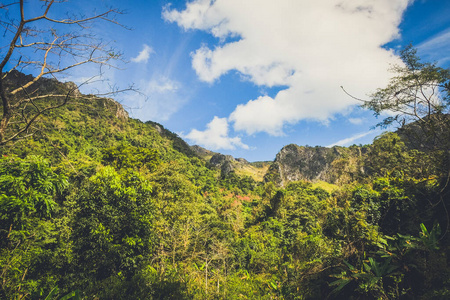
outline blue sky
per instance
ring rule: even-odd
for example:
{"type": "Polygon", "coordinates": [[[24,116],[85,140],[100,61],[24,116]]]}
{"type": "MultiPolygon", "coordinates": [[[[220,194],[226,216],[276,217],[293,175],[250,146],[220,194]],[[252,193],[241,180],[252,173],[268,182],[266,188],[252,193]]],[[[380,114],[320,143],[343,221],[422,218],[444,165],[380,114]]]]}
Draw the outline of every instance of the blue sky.
{"type": "MultiPolygon", "coordinates": [[[[358,103],[343,93],[340,86],[361,99],[386,84],[392,74],[388,72],[389,65],[400,63],[397,54],[399,49],[410,43],[416,46],[421,57],[448,68],[450,61],[450,2],[445,0],[326,0],[321,1],[279,0],[217,0],[171,1],[161,0],[107,1],[79,1],[71,3],[71,10],[81,10],[88,16],[94,7],[100,11],[106,7],[113,6],[125,10],[126,14],[119,17],[119,21],[133,30],[104,23],[94,28],[98,35],[113,41],[115,46],[128,62],[119,69],[107,69],[104,74],[109,83],[125,86],[133,82],[145,96],[136,94],[122,94],[115,98],[129,110],[131,117],[159,122],[191,144],[198,144],[208,149],[253,161],[272,160],[282,147],[291,143],[314,146],[348,145],[369,143],[381,132],[370,128],[379,121],[370,112],[359,108],[358,103]]],[[[67,79],[78,81],[91,70],[85,69],[73,72],[67,79]]],[[[97,86],[85,87],[83,91],[88,92],[97,86]]]]}

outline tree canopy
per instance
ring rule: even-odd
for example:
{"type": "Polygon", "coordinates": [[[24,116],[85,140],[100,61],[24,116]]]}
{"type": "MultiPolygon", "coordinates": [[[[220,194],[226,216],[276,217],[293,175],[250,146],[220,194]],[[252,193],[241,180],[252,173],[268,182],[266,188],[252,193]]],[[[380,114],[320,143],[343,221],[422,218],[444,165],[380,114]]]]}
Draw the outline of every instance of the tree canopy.
{"type": "MultiPolygon", "coordinates": [[[[4,109],[2,123],[6,123],[0,145],[0,299],[223,299],[446,299],[450,294],[450,240],[448,150],[441,134],[448,134],[449,127],[433,120],[448,120],[448,72],[433,65],[420,62],[411,47],[402,52],[404,66],[394,68],[398,73],[386,88],[378,90],[366,105],[378,114],[386,110],[396,111],[396,115],[385,120],[383,124],[404,120],[405,126],[424,128],[423,138],[434,134],[440,140],[422,139],[423,147],[414,147],[405,135],[390,132],[379,136],[372,145],[354,146],[334,163],[333,183],[286,180],[282,187],[273,168],[262,181],[255,180],[248,168],[241,174],[230,164],[226,171],[200,157],[176,135],[156,124],[118,116],[118,104],[108,99],[78,95],[56,111],[49,109],[59,105],[51,94],[74,96],[73,87],[45,78],[53,69],[45,59],[40,62],[41,78],[26,76],[13,68],[2,75],[4,109]],[[26,117],[27,112],[40,117],[45,132],[10,144],[6,142],[25,137],[34,117],[26,117]],[[16,126],[13,108],[25,111],[16,126]],[[38,99],[46,99],[51,107],[39,107],[38,99]]],[[[25,43],[27,18],[19,17],[17,22],[0,19],[18,35],[11,47],[18,49],[25,43]]],[[[27,42],[50,54],[65,35],[50,33],[55,42],[41,41],[27,42]]],[[[60,22],[47,14],[58,1],[43,1],[44,13],[34,21],[60,22]]],[[[90,23],[90,18],[59,20],[65,25],[90,23]]],[[[25,2],[19,1],[0,7],[3,11],[13,6],[22,12],[25,2]]],[[[301,168],[301,162],[293,161],[291,168],[301,168]]],[[[117,12],[108,10],[99,20],[117,12]]],[[[17,57],[18,67],[28,65],[17,57]]]]}

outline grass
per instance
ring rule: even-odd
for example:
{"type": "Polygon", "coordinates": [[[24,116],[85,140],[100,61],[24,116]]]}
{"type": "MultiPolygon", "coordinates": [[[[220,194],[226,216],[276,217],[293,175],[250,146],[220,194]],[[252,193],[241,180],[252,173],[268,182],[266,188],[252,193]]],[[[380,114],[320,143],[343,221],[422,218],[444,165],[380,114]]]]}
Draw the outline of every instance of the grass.
{"type": "Polygon", "coordinates": [[[259,182],[263,181],[264,177],[264,176],[267,172],[270,166],[271,162],[263,162],[265,163],[257,164],[255,167],[255,164],[239,164],[235,165],[235,173],[241,176],[248,176],[252,177],[255,181],[259,182]]]}
{"type": "Polygon", "coordinates": [[[329,193],[331,193],[340,187],[337,187],[339,186],[323,181],[320,181],[312,183],[313,188],[317,188],[319,187],[325,190],[329,193]]]}

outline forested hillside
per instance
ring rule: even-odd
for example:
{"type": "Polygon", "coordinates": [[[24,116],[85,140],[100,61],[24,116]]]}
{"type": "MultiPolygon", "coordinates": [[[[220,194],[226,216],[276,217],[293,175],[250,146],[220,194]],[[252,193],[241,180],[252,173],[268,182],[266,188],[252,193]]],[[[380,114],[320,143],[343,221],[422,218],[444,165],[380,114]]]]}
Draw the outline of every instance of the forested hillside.
{"type": "MultiPolygon", "coordinates": [[[[371,145],[334,148],[307,148],[291,145],[282,150],[264,178],[256,180],[251,175],[255,169],[267,169],[268,163],[255,164],[250,171],[238,173],[250,163],[207,153],[201,156],[178,137],[159,124],[131,119],[115,100],[77,93],[71,93],[66,105],[45,113],[34,126],[37,131],[34,136],[1,146],[0,175],[0,259],[1,280],[0,299],[159,299],[447,299],[450,295],[450,269],[448,263],[450,252],[448,203],[450,196],[448,147],[413,147],[406,137],[391,133],[382,134],[371,145]]],[[[41,91],[63,93],[72,86],[43,78],[37,82],[41,91]]],[[[9,89],[19,84],[24,75],[18,72],[7,74],[9,89]]]]}

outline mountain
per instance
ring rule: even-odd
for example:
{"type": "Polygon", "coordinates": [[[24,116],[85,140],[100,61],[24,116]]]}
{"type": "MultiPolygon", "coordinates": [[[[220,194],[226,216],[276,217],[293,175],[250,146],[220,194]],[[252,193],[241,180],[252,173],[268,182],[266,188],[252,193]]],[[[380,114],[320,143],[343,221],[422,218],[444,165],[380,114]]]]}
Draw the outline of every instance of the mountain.
{"type": "Polygon", "coordinates": [[[288,182],[303,180],[314,182],[323,181],[333,184],[341,184],[350,182],[355,178],[358,172],[364,172],[360,166],[360,160],[366,149],[357,146],[345,147],[335,146],[331,148],[316,146],[317,147],[301,146],[291,144],[282,148],[276,157],[265,176],[265,181],[272,181],[281,186],[285,186],[288,182]]]}
{"type": "Polygon", "coordinates": [[[406,124],[395,131],[402,139],[409,148],[425,151],[436,150],[448,150],[450,147],[450,114],[442,113],[436,113],[426,116],[413,122],[406,124]]]}
{"type": "MultiPolygon", "coordinates": [[[[441,233],[448,225],[447,204],[449,197],[447,161],[437,153],[409,149],[396,133],[385,133],[376,138],[372,145],[330,148],[287,145],[276,156],[274,162],[252,162],[189,145],[162,125],[151,121],[145,123],[129,117],[122,105],[112,99],[80,94],[74,84],[42,78],[23,92],[38,95],[35,106],[59,100],[47,95],[63,94],[70,95],[66,105],[44,113],[33,126],[34,136],[2,146],[0,150],[0,266],[2,270],[1,299],[63,299],[77,294],[86,299],[376,299],[446,299],[450,288],[448,280],[450,243],[441,233]],[[385,270],[381,275],[372,273],[374,269],[385,270]]],[[[34,78],[12,71],[5,79],[10,88],[34,78]]],[[[27,101],[17,96],[14,101],[27,101]]]]}
{"type": "MultiPolygon", "coordinates": [[[[154,149],[167,161],[181,155],[190,158],[197,158],[203,161],[205,166],[223,178],[232,173],[242,177],[248,176],[257,182],[273,182],[278,186],[285,186],[290,182],[302,180],[313,182],[324,181],[328,183],[341,185],[352,181],[366,173],[365,163],[370,147],[318,147],[300,146],[292,144],[284,147],[280,151],[273,162],[252,162],[208,150],[197,145],[191,147],[182,139],[159,123],[149,121],[145,123],[129,117],[122,105],[113,99],[81,94],[73,83],[61,83],[54,79],[40,78],[29,90],[42,94],[67,93],[68,89],[73,91],[67,105],[50,112],[43,116],[37,125],[40,129],[33,140],[20,141],[21,147],[12,147],[14,152],[24,156],[33,151],[49,157],[58,162],[71,161],[72,165],[80,164],[85,165],[96,164],[101,158],[103,149],[123,144],[154,149]]],[[[9,88],[14,88],[33,79],[32,75],[25,75],[14,70],[6,78],[5,82],[9,88]]],[[[1,151],[7,153],[8,146],[1,151]]]]}
{"type": "Polygon", "coordinates": [[[204,148],[198,145],[195,145],[191,146],[191,148],[192,152],[193,151],[200,157],[207,161],[209,161],[213,155],[217,154],[217,153],[204,148]]]}
{"type": "MultiPolygon", "coordinates": [[[[122,105],[113,99],[109,98],[81,94],[71,82],[63,83],[53,79],[41,78],[28,88],[35,95],[41,95],[68,94],[69,98],[66,105],[47,112],[40,116],[33,125],[34,137],[8,144],[0,149],[1,155],[16,154],[23,158],[30,154],[36,154],[49,158],[53,164],[61,167],[67,167],[77,176],[91,176],[102,159],[104,149],[115,147],[128,146],[155,150],[163,161],[178,161],[192,165],[191,161],[201,160],[186,142],[160,124],[150,121],[145,123],[129,117],[122,105]]],[[[13,70],[5,78],[4,82],[8,91],[34,79],[33,77],[13,70]]],[[[42,98],[42,102],[35,105],[43,105],[55,100],[51,97],[42,98]]],[[[203,163],[200,168],[205,168],[203,163]]]]}
{"type": "Polygon", "coordinates": [[[208,150],[198,145],[191,146],[191,148],[196,154],[206,161],[209,167],[221,171],[222,178],[232,172],[240,176],[248,176],[252,178],[257,182],[262,182],[272,162],[268,161],[254,162],[249,162],[243,158],[235,158],[230,155],[226,155],[208,150]]]}

